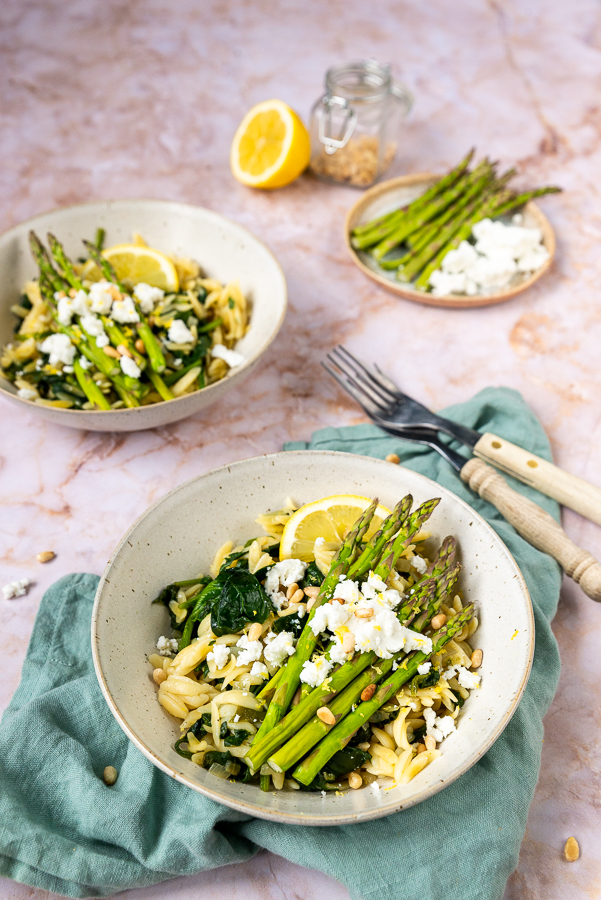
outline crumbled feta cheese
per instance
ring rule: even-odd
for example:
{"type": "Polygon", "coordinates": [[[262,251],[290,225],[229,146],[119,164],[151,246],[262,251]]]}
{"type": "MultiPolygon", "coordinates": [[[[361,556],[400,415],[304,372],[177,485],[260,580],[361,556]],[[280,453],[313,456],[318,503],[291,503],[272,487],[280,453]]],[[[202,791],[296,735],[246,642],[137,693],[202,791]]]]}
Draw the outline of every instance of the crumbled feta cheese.
{"type": "Polygon", "coordinates": [[[175,318],[169,327],[168,334],[168,340],[176,344],[186,344],[194,341],[194,336],[183,320],[175,318]]]}
{"type": "Polygon", "coordinates": [[[82,316],[87,314],[89,307],[89,302],[88,295],[82,290],[78,290],[73,298],[66,296],[57,298],[57,316],[60,323],[64,325],[70,325],[74,315],[82,316]]]}
{"type": "Polygon", "coordinates": [[[344,664],[349,658],[350,654],[348,654],[343,650],[341,641],[337,637],[336,641],[329,651],[330,660],[336,664],[344,664]]]}
{"type": "Polygon", "coordinates": [[[422,714],[426,723],[426,734],[432,736],[438,742],[440,742],[451,733],[456,730],[455,720],[450,716],[437,717],[435,711],[430,708],[425,708],[422,714]]]}
{"type": "Polygon", "coordinates": [[[22,399],[30,401],[35,400],[39,396],[37,391],[27,388],[22,388],[17,391],[17,395],[22,399]]]}
{"type": "Polygon", "coordinates": [[[120,366],[124,374],[133,378],[139,378],[141,374],[141,369],[134,360],[124,355],[119,358],[120,366]]]}
{"type": "Polygon", "coordinates": [[[71,342],[67,335],[60,333],[55,333],[46,338],[42,343],[39,348],[42,353],[49,355],[49,363],[54,366],[60,363],[67,365],[72,365],[76,353],[76,349],[71,342]]]}
{"type": "Polygon", "coordinates": [[[501,288],[510,283],[516,272],[528,272],[538,269],[548,259],[549,254],[542,242],[542,231],[537,228],[522,227],[523,216],[517,214],[510,225],[486,218],[475,224],[472,230],[475,245],[465,241],[443,258],[440,269],[433,271],[429,279],[433,295],[440,296],[451,293],[472,295],[501,288]]]}
{"type": "Polygon", "coordinates": [[[371,786],[374,791],[379,792],[380,790],[380,786],[377,781],[374,781],[371,785],[371,786]]]}
{"type": "Polygon", "coordinates": [[[410,630],[400,624],[394,611],[402,599],[400,593],[393,589],[388,589],[382,579],[372,574],[362,586],[350,580],[336,586],[336,593],[343,594],[344,603],[327,603],[317,608],[309,624],[314,634],[330,631],[337,643],[342,641],[343,634],[348,631],[354,635],[356,648],[362,652],[373,651],[382,658],[388,659],[401,650],[409,651],[415,649],[429,653],[432,646],[430,638],[410,630]],[[373,614],[369,617],[357,616],[356,612],[370,609],[373,614]]]}
{"type": "Polygon", "coordinates": [[[79,359],[79,363],[82,369],[86,370],[90,368],[92,364],[91,363],[85,356],[81,356],[79,359]]]}
{"type": "Polygon", "coordinates": [[[134,303],[131,297],[127,295],[123,295],[122,299],[113,301],[110,315],[115,321],[123,324],[128,323],[134,323],[139,322],[139,316],[134,303]]]}
{"type": "Polygon", "coordinates": [[[313,661],[306,661],[303,665],[300,675],[300,681],[307,684],[312,687],[316,687],[322,683],[333,667],[333,663],[324,656],[320,656],[313,661]]]}
{"type": "Polygon", "coordinates": [[[279,590],[281,583],[284,587],[288,587],[294,583],[298,583],[304,576],[308,564],[297,559],[286,559],[275,564],[268,572],[265,584],[265,589],[277,609],[281,609],[283,604],[286,600],[285,594],[279,590]]]}
{"type": "Polygon", "coordinates": [[[27,593],[28,589],[32,582],[29,578],[25,577],[25,578],[20,579],[3,586],[2,590],[4,599],[12,599],[23,596],[27,593]]]}
{"type": "Polygon", "coordinates": [[[74,372],[74,367],[71,365],[64,365],[63,368],[63,372],[69,374],[74,372]]]}
{"type": "Polygon", "coordinates": [[[220,670],[225,667],[230,657],[230,650],[228,646],[224,644],[214,644],[212,650],[207,655],[207,660],[214,661],[217,670],[220,670]]]}
{"type": "Polygon", "coordinates": [[[264,656],[266,661],[277,667],[281,666],[287,657],[293,655],[295,651],[294,640],[294,634],[284,631],[278,634],[264,649],[264,656]]]}
{"type": "Polygon", "coordinates": [[[164,290],[141,282],[134,287],[134,295],[139,302],[143,313],[150,314],[153,310],[156,303],[164,297],[164,290]]]}
{"type": "Polygon", "coordinates": [[[168,638],[165,636],[160,636],[156,643],[156,647],[161,656],[172,656],[177,653],[179,644],[178,640],[174,638],[168,638]]]}
{"type": "Polygon", "coordinates": [[[238,665],[243,666],[248,665],[253,662],[260,660],[263,650],[263,646],[260,640],[249,641],[247,635],[243,634],[236,644],[237,647],[241,648],[241,652],[237,656],[237,661],[238,665]]]}
{"type": "Polygon", "coordinates": [[[418,666],[417,670],[420,675],[424,675],[426,674],[430,671],[432,664],[432,663],[428,661],[418,666]]]}
{"type": "MultiPolygon", "coordinates": [[[[268,678],[269,674],[268,670],[264,663],[256,661],[253,664],[250,671],[250,676],[258,676],[264,678],[268,678]]],[[[233,720],[237,722],[238,717],[233,720]]]]}
{"type": "Polygon", "coordinates": [[[104,333],[104,327],[102,321],[95,315],[88,313],[80,318],[80,323],[85,332],[96,338],[104,333]]]}
{"type": "Polygon", "coordinates": [[[457,664],[448,667],[443,673],[443,677],[448,680],[454,677],[457,677],[458,683],[463,687],[469,690],[479,687],[481,679],[481,676],[463,666],[457,664]]]}
{"type": "Polygon", "coordinates": [[[112,286],[108,281],[102,281],[93,283],[90,288],[89,297],[90,308],[92,312],[107,315],[110,311],[113,300],[112,294],[109,290],[112,286]]]}
{"type": "Polygon", "coordinates": [[[110,343],[108,336],[104,333],[96,337],[96,346],[99,348],[103,348],[110,343]]]}
{"type": "Polygon", "coordinates": [[[410,560],[411,566],[420,574],[425,574],[428,567],[428,563],[421,556],[415,555],[410,560]]]}
{"type": "Polygon", "coordinates": [[[228,349],[222,344],[216,344],[210,350],[212,357],[224,360],[230,368],[236,368],[246,362],[246,358],[238,352],[228,349]]]}

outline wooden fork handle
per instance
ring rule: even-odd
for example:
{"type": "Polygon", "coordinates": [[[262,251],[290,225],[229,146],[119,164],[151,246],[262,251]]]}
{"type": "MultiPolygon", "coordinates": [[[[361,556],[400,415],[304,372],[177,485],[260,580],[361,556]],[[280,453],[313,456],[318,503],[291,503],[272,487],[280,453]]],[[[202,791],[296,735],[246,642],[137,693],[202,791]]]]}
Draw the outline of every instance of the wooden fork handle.
{"type": "Polygon", "coordinates": [[[595,601],[601,602],[601,566],[590,553],[578,547],[568,536],[559,524],[545,511],[533,502],[512,489],[499,473],[479,459],[472,458],[461,468],[461,477],[475,493],[495,506],[520,535],[538,549],[552,556],[562,567],[565,573],[581,586],[584,592],[595,601]]]}
{"type": "Polygon", "coordinates": [[[601,525],[601,488],[565,471],[551,463],[502,438],[486,432],[474,447],[474,454],[554,499],[596,523],[601,525]]]}

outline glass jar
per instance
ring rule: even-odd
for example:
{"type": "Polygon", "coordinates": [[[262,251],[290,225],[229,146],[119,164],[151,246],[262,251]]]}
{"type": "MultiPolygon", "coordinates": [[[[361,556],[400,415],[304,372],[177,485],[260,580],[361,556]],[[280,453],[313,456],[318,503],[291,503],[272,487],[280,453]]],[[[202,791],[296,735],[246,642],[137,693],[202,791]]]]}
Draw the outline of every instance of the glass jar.
{"type": "Polygon", "coordinates": [[[320,178],[330,182],[343,183],[362,188],[372,185],[388,167],[395,156],[401,123],[410,110],[413,101],[409,92],[391,77],[390,66],[380,64],[372,59],[332,67],[326,74],[326,92],[313,107],[311,114],[311,169],[320,178]]]}

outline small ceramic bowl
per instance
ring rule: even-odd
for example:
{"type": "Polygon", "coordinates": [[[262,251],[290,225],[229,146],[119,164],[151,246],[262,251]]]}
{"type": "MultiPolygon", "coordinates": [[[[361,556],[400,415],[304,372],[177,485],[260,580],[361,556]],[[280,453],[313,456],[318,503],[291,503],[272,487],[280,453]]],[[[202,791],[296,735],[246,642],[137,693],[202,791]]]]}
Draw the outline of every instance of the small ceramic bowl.
{"type": "Polygon", "coordinates": [[[149,508],[127,533],[111,557],[99,585],[92,618],[92,650],[99,683],[112,713],[131,741],[156,766],[185,785],[218,802],[248,814],[287,823],[310,825],[340,825],[377,818],[416,804],[446,787],[468,770],[486,752],[507,725],[522,695],[530,670],[534,644],[534,624],[528,591],[513,557],[490,526],[465,502],[430,480],[407,469],[374,459],[335,452],[300,451],[248,459],[207,473],[181,485],[149,508]],[[179,735],[178,723],[159,705],[146,656],[152,652],[159,635],[169,634],[166,608],[150,603],[165,585],[207,570],[216,549],[229,539],[240,544],[260,530],[254,521],[258,514],[277,508],[290,495],[298,504],[345,491],[378,498],[390,508],[410,491],[416,504],[433,497],[443,498],[427,525],[438,545],[448,533],[457,536],[463,565],[461,584],[466,600],[478,602],[480,625],[473,642],[483,650],[482,685],[466,702],[456,731],[442,743],[442,755],[408,784],[375,791],[372,787],[326,795],[290,790],[263,792],[257,786],[222,781],[176,753],[172,746],[179,735]]]}
{"type": "Polygon", "coordinates": [[[168,254],[191,257],[199,263],[207,276],[226,282],[239,278],[242,291],[249,299],[251,306],[250,329],[235,347],[247,358],[245,363],[214,384],[176,399],[137,408],[106,411],[88,411],[45,407],[19,398],[13,385],[0,376],[0,395],[22,405],[42,418],[63,425],[96,431],[136,431],[165,425],[184,418],[209,406],[239,385],[251,372],[276,336],[284,320],[287,302],[287,290],[285,276],[276,258],[264,244],[243,227],[210,210],[176,202],[156,200],[121,200],[82,204],[45,213],[20,224],[0,236],[0,346],[12,340],[15,318],[9,307],[18,301],[23,284],[38,273],[29,249],[28,234],[31,228],[45,241],[47,231],[51,231],[63,242],[68,254],[75,259],[82,254],[82,238],[92,239],[98,227],[106,229],[106,246],[131,240],[132,232],[139,232],[151,246],[168,254]]]}
{"type": "Polygon", "coordinates": [[[437,180],[437,176],[429,173],[418,173],[388,180],[369,189],[353,206],[348,212],[345,223],[345,241],[352,260],[364,274],[384,288],[397,295],[427,305],[451,308],[468,308],[492,305],[506,301],[529,288],[545,274],[552,264],[556,248],[555,234],[547,218],[534,202],[527,203],[522,210],[524,227],[541,228],[543,244],[550,254],[547,260],[534,272],[515,275],[512,281],[505,287],[485,294],[469,295],[453,294],[438,296],[397,280],[395,270],[383,270],[371,254],[355,248],[351,242],[351,231],[358,226],[410,203],[423,193],[437,180]]]}

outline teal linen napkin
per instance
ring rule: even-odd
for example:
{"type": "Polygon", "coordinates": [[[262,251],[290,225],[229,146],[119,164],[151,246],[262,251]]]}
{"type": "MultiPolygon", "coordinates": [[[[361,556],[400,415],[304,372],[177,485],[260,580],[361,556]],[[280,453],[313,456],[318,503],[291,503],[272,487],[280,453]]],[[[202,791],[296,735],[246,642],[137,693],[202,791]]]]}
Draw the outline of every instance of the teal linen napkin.
{"type": "MultiPolygon", "coordinates": [[[[39,610],[18,689],[0,724],[0,875],[72,897],[104,897],[118,891],[245,860],[262,847],[304,866],[319,869],[345,883],[353,900],[497,900],[515,866],[539,769],[543,733],[542,720],[557,686],[560,659],[550,625],[557,606],[561,576],[557,563],[522,540],[493,507],[475,497],[446,463],[430,451],[386,436],[370,424],[338,429],[328,428],[316,433],[309,444],[289,444],[285,449],[341,450],[381,458],[396,451],[404,464],[438,481],[472,504],[496,529],[520,565],[532,597],[536,626],[536,646],[532,673],[523,698],[508,727],[486,755],[453,785],[416,807],[367,824],[325,828],[288,826],[251,818],[214,803],[161,773],[127,740],[106,706],[94,674],[90,648],[90,616],[98,577],[87,574],[66,576],[46,592],[39,610]],[[100,778],[108,763],[119,769],[118,782],[109,789],[100,778]]],[[[517,393],[504,389],[487,389],[468,402],[445,411],[453,420],[483,431],[493,431],[550,460],[550,448],[542,427],[517,393]]],[[[558,518],[557,503],[514,481],[512,485],[558,518]]]]}

